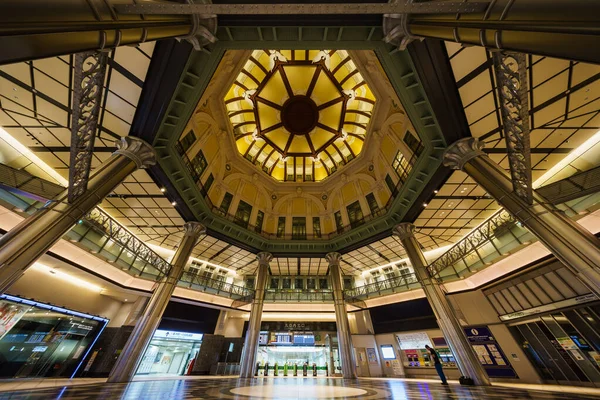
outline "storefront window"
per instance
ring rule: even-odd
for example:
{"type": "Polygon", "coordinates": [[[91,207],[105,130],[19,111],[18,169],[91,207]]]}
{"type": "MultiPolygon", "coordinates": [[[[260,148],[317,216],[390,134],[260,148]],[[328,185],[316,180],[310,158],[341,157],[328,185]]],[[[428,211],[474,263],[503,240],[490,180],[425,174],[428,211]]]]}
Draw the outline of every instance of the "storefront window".
{"type": "Polygon", "coordinates": [[[148,346],[136,373],[138,375],[186,375],[190,372],[199,350],[203,334],[173,331],[157,330],[148,346]]]}
{"type": "Polygon", "coordinates": [[[106,319],[8,295],[0,295],[0,377],[73,377],[78,371],[89,350],[108,322],[106,319]]]}

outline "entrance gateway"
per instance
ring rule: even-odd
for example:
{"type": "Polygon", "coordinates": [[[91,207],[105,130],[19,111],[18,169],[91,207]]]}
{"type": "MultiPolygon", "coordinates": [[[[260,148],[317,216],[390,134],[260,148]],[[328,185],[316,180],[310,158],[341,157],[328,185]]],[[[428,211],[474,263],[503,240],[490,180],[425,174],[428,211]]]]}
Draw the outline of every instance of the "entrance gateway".
{"type": "Polygon", "coordinates": [[[185,375],[187,374],[191,364],[198,354],[202,340],[204,334],[162,330],[156,330],[154,335],[147,349],[137,370],[136,375],[185,375]]]}

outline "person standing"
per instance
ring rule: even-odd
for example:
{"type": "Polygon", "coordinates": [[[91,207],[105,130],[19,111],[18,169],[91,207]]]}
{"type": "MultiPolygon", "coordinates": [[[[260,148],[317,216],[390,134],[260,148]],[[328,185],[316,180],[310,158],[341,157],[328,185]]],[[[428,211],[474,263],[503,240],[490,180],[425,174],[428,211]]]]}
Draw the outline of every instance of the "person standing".
{"type": "Polygon", "coordinates": [[[442,385],[448,385],[445,375],[443,371],[441,360],[441,358],[438,352],[433,348],[425,344],[425,348],[429,351],[431,359],[433,362],[436,370],[439,376],[442,381],[442,385]]]}

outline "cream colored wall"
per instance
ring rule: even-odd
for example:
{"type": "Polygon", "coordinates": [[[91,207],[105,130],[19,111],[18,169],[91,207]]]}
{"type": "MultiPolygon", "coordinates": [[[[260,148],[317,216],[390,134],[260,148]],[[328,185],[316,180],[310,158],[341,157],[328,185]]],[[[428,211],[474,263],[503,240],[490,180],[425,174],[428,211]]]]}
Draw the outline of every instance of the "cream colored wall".
{"type": "Polygon", "coordinates": [[[48,303],[74,310],[110,319],[113,326],[112,319],[116,319],[120,321],[122,318],[119,313],[124,303],[94,291],[89,290],[65,280],[58,278],[36,269],[31,268],[26,271],[22,277],[18,280],[9,288],[8,293],[14,295],[22,297],[31,298],[44,303],[48,303]]]}
{"type": "Polygon", "coordinates": [[[242,312],[222,310],[220,313],[216,328],[214,334],[222,335],[226,337],[237,338],[242,337],[243,333],[243,328],[245,320],[242,312]]]}
{"type": "MultiPolygon", "coordinates": [[[[377,344],[374,335],[368,335],[352,334],[352,344],[355,350],[358,348],[371,348],[376,349],[377,359],[377,364],[372,364],[368,363],[369,375],[360,372],[360,367],[357,372],[359,376],[379,377],[383,376],[383,371],[381,365],[381,358],[377,349],[377,344]]],[[[358,361],[358,354],[355,353],[357,361],[357,366],[361,365],[358,361]]]]}

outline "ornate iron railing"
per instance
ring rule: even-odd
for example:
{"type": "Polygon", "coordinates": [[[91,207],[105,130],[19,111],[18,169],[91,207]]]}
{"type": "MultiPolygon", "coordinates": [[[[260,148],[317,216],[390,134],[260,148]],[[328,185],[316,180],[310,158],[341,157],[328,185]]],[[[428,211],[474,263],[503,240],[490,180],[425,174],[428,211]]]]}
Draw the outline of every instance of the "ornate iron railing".
{"type": "MultiPolygon", "coordinates": [[[[94,208],[91,212],[86,215],[83,220],[95,227],[101,229],[103,233],[107,235],[109,240],[116,242],[122,246],[122,251],[127,251],[129,252],[153,267],[159,272],[159,276],[167,274],[170,268],[170,264],[148,246],[111,217],[105,212],[98,208],[94,208]]],[[[140,274],[144,273],[143,269],[140,274]]]]}
{"type": "Polygon", "coordinates": [[[493,238],[509,231],[514,225],[516,221],[506,210],[501,209],[476,228],[458,242],[454,244],[451,248],[430,264],[428,268],[432,276],[437,276],[443,270],[457,263],[486,243],[492,243],[493,238]]]}

